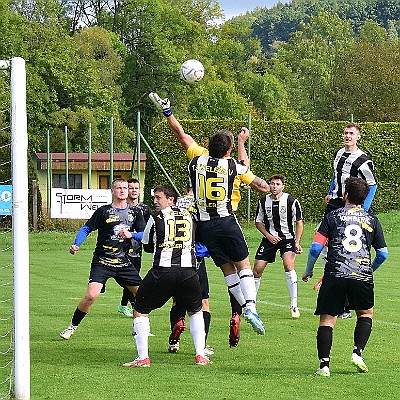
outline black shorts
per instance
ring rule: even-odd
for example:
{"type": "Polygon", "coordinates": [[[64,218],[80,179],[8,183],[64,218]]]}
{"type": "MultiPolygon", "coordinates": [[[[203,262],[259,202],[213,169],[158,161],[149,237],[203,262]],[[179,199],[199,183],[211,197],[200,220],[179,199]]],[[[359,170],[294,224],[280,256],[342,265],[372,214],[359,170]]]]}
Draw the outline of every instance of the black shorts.
{"type": "Polygon", "coordinates": [[[95,257],[92,261],[89,279],[89,283],[94,282],[102,283],[105,292],[105,284],[109,278],[114,278],[117,283],[122,287],[129,286],[139,286],[142,281],[138,271],[130,264],[125,267],[111,267],[105,266],[99,262],[99,260],[95,257]]]}
{"type": "Polygon", "coordinates": [[[197,224],[197,233],[196,240],[201,241],[207,248],[214,262],[218,267],[230,261],[236,262],[244,260],[249,254],[247,243],[241,228],[234,214],[230,215],[231,216],[205,221],[199,221],[197,224]]]}
{"type": "Polygon", "coordinates": [[[127,256],[129,260],[135,269],[140,273],[141,265],[141,257],[133,257],[128,254],[127,256]]]}
{"type": "Polygon", "coordinates": [[[277,250],[281,250],[280,251],[281,258],[285,252],[295,252],[295,239],[283,239],[276,244],[272,244],[267,238],[263,238],[256,253],[255,258],[257,260],[262,260],[271,263],[275,262],[277,250]]]}
{"type": "Polygon", "coordinates": [[[346,278],[340,278],[329,275],[324,275],[321,287],[319,291],[316,310],[314,314],[317,315],[326,314],[334,316],[341,314],[345,308],[347,296],[349,305],[347,309],[354,310],[368,310],[374,306],[374,282],[367,282],[346,278]]]}
{"type": "Polygon", "coordinates": [[[201,292],[201,288],[197,271],[193,268],[156,267],[151,269],[147,274],[139,287],[136,297],[135,310],[142,314],[148,314],[152,311],[163,306],[171,297],[175,298],[177,303],[183,307],[189,312],[197,312],[201,310],[202,305],[201,292]]]}
{"type": "Polygon", "coordinates": [[[203,299],[208,299],[209,297],[209,286],[208,277],[206,269],[205,259],[202,257],[196,257],[197,263],[197,271],[199,278],[201,288],[202,298],[203,299]]]}

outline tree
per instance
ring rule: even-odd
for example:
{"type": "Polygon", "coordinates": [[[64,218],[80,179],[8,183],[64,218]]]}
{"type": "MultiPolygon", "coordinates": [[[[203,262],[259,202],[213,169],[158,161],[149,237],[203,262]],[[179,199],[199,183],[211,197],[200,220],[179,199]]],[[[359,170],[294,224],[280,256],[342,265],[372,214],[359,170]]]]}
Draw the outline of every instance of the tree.
{"type": "Polygon", "coordinates": [[[400,40],[386,37],[386,31],[375,22],[367,21],[360,31],[360,38],[348,49],[351,56],[351,63],[348,56],[343,55],[339,61],[333,84],[333,101],[335,105],[334,114],[335,118],[344,119],[353,113],[357,120],[382,122],[387,121],[400,121],[400,94],[398,90],[400,83],[400,40]]]}
{"type": "Polygon", "coordinates": [[[343,21],[337,16],[320,11],[317,17],[312,17],[309,24],[301,24],[301,30],[293,34],[289,42],[280,47],[271,71],[281,80],[290,98],[292,107],[298,112],[300,117],[306,119],[330,119],[332,106],[329,92],[332,88],[332,80],[336,70],[338,57],[342,54],[346,54],[349,45],[355,39],[349,21],[343,21]]]}

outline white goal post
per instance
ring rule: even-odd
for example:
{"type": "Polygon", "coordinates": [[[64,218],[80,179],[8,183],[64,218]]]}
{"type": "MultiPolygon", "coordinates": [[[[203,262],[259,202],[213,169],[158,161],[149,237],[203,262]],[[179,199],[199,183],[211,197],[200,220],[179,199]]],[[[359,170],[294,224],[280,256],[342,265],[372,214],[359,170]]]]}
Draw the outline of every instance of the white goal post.
{"type": "Polygon", "coordinates": [[[26,100],[26,77],[25,60],[19,57],[11,58],[11,151],[12,173],[12,225],[14,280],[14,393],[15,399],[22,400],[30,399],[30,335],[29,312],[29,244],[28,235],[29,231],[28,208],[28,146],[26,100]]]}

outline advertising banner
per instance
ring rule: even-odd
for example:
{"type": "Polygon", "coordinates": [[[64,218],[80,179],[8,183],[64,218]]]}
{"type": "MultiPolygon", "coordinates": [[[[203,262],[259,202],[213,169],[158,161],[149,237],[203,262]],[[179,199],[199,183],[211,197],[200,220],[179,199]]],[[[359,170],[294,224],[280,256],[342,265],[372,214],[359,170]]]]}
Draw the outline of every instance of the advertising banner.
{"type": "Polygon", "coordinates": [[[12,211],[12,186],[10,185],[0,185],[0,215],[11,215],[12,211]]]}
{"type": "Polygon", "coordinates": [[[112,200],[111,190],[107,189],[73,189],[51,188],[51,218],[85,219],[90,218],[94,211],[101,206],[106,204],[110,204],[112,200]]]}

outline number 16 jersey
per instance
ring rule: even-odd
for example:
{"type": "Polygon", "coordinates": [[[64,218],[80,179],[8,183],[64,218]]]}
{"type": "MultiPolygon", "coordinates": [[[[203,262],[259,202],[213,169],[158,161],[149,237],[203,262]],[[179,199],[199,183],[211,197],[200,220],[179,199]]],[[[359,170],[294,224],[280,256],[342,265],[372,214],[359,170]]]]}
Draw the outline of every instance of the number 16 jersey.
{"type": "Polygon", "coordinates": [[[220,159],[211,157],[207,155],[194,157],[189,164],[188,169],[198,212],[196,217],[200,221],[207,221],[213,219],[229,216],[233,213],[232,208],[231,200],[235,177],[246,173],[248,168],[243,163],[231,158],[220,159]]]}

